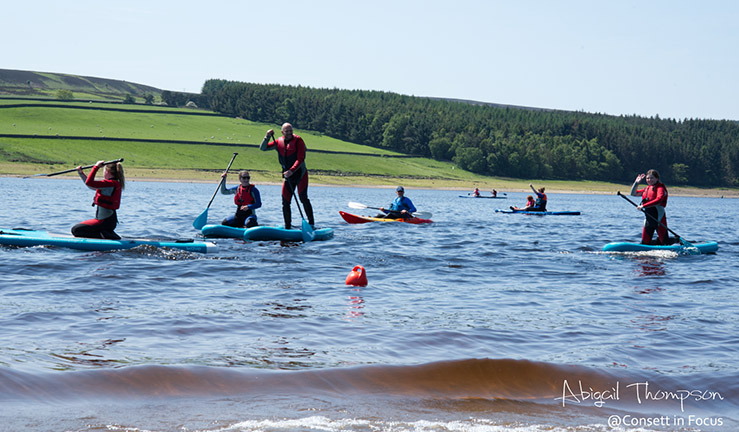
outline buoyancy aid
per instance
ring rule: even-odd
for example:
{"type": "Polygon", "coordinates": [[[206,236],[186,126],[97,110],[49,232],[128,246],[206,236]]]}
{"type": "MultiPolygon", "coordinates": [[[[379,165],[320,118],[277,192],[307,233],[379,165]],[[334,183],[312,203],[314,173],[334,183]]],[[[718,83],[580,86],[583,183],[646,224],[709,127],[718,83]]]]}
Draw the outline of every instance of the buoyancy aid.
{"type": "Polygon", "coordinates": [[[303,139],[298,135],[293,135],[293,139],[287,144],[285,142],[284,136],[277,139],[277,149],[279,161],[282,166],[285,170],[291,169],[294,173],[305,166],[305,160],[306,148],[303,139]]]}
{"type": "Polygon", "coordinates": [[[97,189],[94,198],[94,204],[100,207],[112,210],[116,210],[120,207],[121,195],[121,189],[119,181],[111,181],[111,186],[106,187],[97,189]],[[102,193],[102,189],[108,189],[112,187],[113,191],[111,195],[106,195],[102,193]]]}
{"type": "Polygon", "coordinates": [[[239,185],[234,196],[234,202],[237,206],[241,207],[241,206],[253,204],[255,201],[252,191],[254,187],[254,184],[250,184],[246,187],[241,186],[243,185],[239,185]]]}
{"type": "Polygon", "coordinates": [[[668,197],[668,193],[665,185],[660,182],[658,182],[652,186],[648,186],[640,191],[636,191],[642,193],[642,199],[641,203],[643,207],[659,206],[666,207],[668,197]]]}
{"type": "Polygon", "coordinates": [[[534,207],[538,209],[545,210],[546,208],[547,202],[547,198],[546,194],[542,193],[537,193],[537,197],[534,204],[534,207]]]}

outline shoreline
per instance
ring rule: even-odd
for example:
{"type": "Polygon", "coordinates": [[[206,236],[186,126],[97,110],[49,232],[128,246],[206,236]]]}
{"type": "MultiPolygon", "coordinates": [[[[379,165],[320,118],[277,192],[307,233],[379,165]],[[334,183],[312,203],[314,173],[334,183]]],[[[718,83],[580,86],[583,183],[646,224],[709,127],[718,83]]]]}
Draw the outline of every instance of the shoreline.
{"type": "MultiPolygon", "coordinates": [[[[529,180],[504,179],[499,181],[488,179],[481,181],[469,181],[438,179],[406,179],[386,178],[379,181],[356,181],[370,178],[313,175],[311,179],[310,186],[333,187],[353,187],[387,189],[394,189],[399,183],[410,189],[422,189],[472,192],[477,186],[483,195],[488,195],[491,189],[496,189],[500,193],[506,192],[523,193],[530,192],[529,183],[545,187],[547,194],[584,194],[605,195],[614,194],[618,191],[628,193],[632,184],[613,184],[597,182],[529,180]],[[577,187],[581,182],[583,187],[577,187]]],[[[699,188],[668,185],[669,194],[673,196],[694,197],[705,197],[739,199],[739,189],[719,188],[699,188]]],[[[134,170],[126,175],[126,181],[133,182],[217,183],[208,173],[192,176],[184,175],[160,176],[142,175],[134,170]]],[[[262,175],[253,173],[256,185],[281,185],[276,175],[262,175]]],[[[46,178],[43,176],[34,177],[10,173],[1,173],[0,178],[46,178]]],[[[76,175],[67,174],[55,177],[62,179],[79,179],[76,175]]]]}

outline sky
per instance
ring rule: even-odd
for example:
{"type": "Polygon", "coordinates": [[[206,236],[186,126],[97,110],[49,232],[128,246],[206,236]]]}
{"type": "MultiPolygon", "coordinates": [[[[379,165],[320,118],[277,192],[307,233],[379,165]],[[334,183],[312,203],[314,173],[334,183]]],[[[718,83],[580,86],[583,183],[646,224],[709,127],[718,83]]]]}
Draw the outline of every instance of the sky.
{"type": "Polygon", "coordinates": [[[208,78],[267,84],[300,85],[304,87],[374,90],[410,95],[458,99],[540,108],[678,119],[739,119],[739,2],[732,0],[504,0],[307,0],[271,1],[113,0],[30,0],[5,2],[0,37],[0,68],[61,73],[123,80],[167,90],[199,93],[208,78]]]}

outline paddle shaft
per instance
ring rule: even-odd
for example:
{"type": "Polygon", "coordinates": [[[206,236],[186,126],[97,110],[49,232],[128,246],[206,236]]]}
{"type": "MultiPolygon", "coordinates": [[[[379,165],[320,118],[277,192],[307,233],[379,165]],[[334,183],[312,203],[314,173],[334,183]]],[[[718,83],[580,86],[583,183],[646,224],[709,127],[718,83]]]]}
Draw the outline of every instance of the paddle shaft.
{"type": "MultiPolygon", "coordinates": [[[[58,172],[47,174],[37,174],[33,176],[48,176],[46,177],[54,176],[71,172],[77,171],[77,168],[72,168],[74,169],[70,169],[58,172]]],[[[108,165],[116,163],[123,162],[124,158],[104,162],[103,165],[108,165]]],[[[83,169],[88,169],[93,167],[97,164],[92,164],[94,165],[89,165],[81,167],[83,169]]]]}
{"type": "MultiPolygon", "coordinates": [[[[206,208],[207,209],[209,208],[211,204],[221,187],[221,184],[225,181],[225,177],[222,177],[219,183],[217,188],[209,202],[206,208]]],[[[228,166],[225,171],[227,173],[232,165],[233,162],[238,154],[239,153],[233,153],[232,159],[231,160],[228,165],[228,166]]]]}
{"type": "Polygon", "coordinates": [[[677,237],[677,238],[682,239],[680,235],[676,233],[657,219],[657,218],[650,214],[646,212],[643,208],[639,208],[637,204],[635,203],[630,199],[619,191],[618,190],[617,194],[626,200],[643,213],[649,217],[660,225],[667,229],[668,231],[677,237]]]}

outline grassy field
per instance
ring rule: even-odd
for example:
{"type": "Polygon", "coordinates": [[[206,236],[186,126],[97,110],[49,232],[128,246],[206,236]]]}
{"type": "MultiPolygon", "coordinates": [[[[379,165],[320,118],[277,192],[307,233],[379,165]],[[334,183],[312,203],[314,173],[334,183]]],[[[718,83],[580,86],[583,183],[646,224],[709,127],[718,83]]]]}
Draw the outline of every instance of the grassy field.
{"type": "MultiPolygon", "coordinates": [[[[45,138],[0,138],[0,176],[22,176],[59,171],[101,160],[124,158],[128,179],[195,181],[215,182],[235,151],[239,153],[231,170],[250,169],[256,183],[280,182],[277,155],[273,152],[262,152],[257,147],[268,128],[279,129],[279,125],[264,124],[198,111],[207,115],[183,115],[194,110],[146,105],[112,105],[116,108],[130,111],[110,111],[111,105],[84,101],[64,102],[53,100],[44,103],[45,107],[1,108],[11,103],[24,103],[23,99],[1,99],[0,104],[0,134],[33,135],[45,138]],[[103,138],[142,140],[167,140],[188,141],[193,143],[107,141],[103,138]],[[101,109],[83,109],[52,107],[59,104],[101,109]],[[69,140],[56,137],[82,137],[69,140]],[[152,113],[140,110],[162,111],[152,113]]],[[[421,158],[394,158],[395,153],[381,149],[349,143],[309,131],[296,130],[305,140],[308,147],[307,163],[314,184],[341,185],[390,186],[403,184],[409,187],[471,189],[510,191],[526,191],[529,183],[547,187],[547,192],[568,191],[583,191],[609,193],[627,189],[628,185],[591,182],[523,180],[481,176],[460,169],[450,163],[421,158]],[[314,150],[357,153],[361,154],[322,153],[314,150]]],[[[677,190],[671,188],[671,192],[688,194],[738,196],[736,190],[677,190]]]]}

